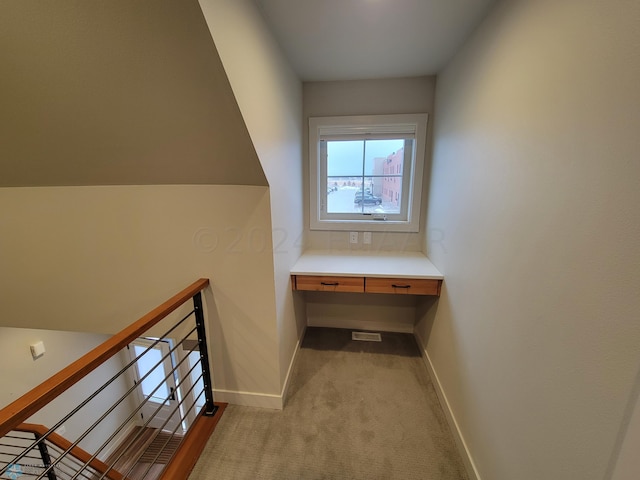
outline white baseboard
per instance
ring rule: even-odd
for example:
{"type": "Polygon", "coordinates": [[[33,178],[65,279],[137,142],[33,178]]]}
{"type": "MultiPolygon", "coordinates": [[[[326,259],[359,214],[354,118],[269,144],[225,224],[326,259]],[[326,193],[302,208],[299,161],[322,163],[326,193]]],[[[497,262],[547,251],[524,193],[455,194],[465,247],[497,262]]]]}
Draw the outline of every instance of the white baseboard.
{"type": "Polygon", "coordinates": [[[238,391],[234,391],[219,389],[214,389],[214,401],[237,405],[264,408],[282,410],[284,407],[284,401],[290,384],[291,376],[301,345],[306,330],[306,326],[297,342],[295,350],[290,362],[281,393],[279,395],[254,392],[238,391]]]}
{"type": "Polygon", "coordinates": [[[426,367],[434,385],[437,395],[442,405],[446,417],[454,437],[455,441],[464,463],[470,480],[482,480],[474,463],[473,458],[468,448],[442,386],[430,358],[425,345],[422,339],[415,331],[414,334],[423,358],[426,367]]]}
{"type": "Polygon", "coordinates": [[[217,402],[227,403],[237,405],[264,408],[280,410],[283,408],[283,400],[281,395],[275,394],[268,394],[255,392],[237,391],[214,389],[214,400],[217,402]]]}
{"type": "Polygon", "coordinates": [[[358,319],[323,317],[307,317],[307,326],[314,327],[323,327],[375,331],[381,331],[403,333],[414,333],[414,328],[413,324],[404,324],[391,321],[387,322],[381,321],[370,321],[358,319]]]}
{"type": "Polygon", "coordinates": [[[301,346],[302,341],[304,338],[306,331],[306,325],[297,341],[296,347],[293,355],[292,356],[282,390],[281,395],[283,406],[287,396],[288,390],[290,385],[291,375],[297,359],[301,346]]]}

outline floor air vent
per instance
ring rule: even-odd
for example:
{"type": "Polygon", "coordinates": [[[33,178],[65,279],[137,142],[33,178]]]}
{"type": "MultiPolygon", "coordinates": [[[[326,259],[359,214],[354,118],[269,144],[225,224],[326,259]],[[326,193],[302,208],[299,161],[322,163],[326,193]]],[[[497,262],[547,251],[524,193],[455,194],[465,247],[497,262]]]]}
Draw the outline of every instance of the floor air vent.
{"type": "Polygon", "coordinates": [[[352,340],[363,341],[367,341],[380,342],[382,341],[380,333],[362,332],[357,332],[353,331],[352,334],[352,340]]]}

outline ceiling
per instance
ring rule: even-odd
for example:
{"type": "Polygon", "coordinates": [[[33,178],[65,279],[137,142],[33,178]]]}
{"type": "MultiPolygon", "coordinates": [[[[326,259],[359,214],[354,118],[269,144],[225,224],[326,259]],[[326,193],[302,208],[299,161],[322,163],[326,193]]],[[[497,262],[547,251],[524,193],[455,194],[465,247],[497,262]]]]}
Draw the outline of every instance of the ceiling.
{"type": "Polygon", "coordinates": [[[430,75],[435,74],[442,69],[481,20],[494,0],[253,0],[260,9],[293,68],[303,81],[349,80],[430,75]]]}

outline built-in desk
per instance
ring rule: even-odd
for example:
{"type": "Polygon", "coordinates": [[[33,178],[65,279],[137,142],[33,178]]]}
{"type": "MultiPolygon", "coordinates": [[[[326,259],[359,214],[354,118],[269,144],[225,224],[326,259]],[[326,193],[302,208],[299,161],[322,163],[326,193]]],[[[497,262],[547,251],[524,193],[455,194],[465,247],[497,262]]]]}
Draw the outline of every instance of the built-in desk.
{"type": "Polygon", "coordinates": [[[309,291],[376,293],[414,295],[433,295],[439,297],[443,276],[423,253],[415,252],[370,252],[348,251],[328,251],[312,250],[304,253],[291,270],[292,290],[309,291]]]}

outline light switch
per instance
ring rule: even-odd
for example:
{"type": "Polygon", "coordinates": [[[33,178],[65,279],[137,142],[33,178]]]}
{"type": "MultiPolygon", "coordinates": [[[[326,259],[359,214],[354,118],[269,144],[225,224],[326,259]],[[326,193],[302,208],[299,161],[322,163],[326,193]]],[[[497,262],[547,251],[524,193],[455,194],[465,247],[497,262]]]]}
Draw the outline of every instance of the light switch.
{"type": "Polygon", "coordinates": [[[31,345],[30,346],[31,353],[34,360],[42,356],[45,352],[45,347],[43,342],[41,341],[31,345]]]}
{"type": "Polygon", "coordinates": [[[372,242],[372,232],[364,232],[363,235],[363,243],[366,244],[371,244],[372,242]]]}

